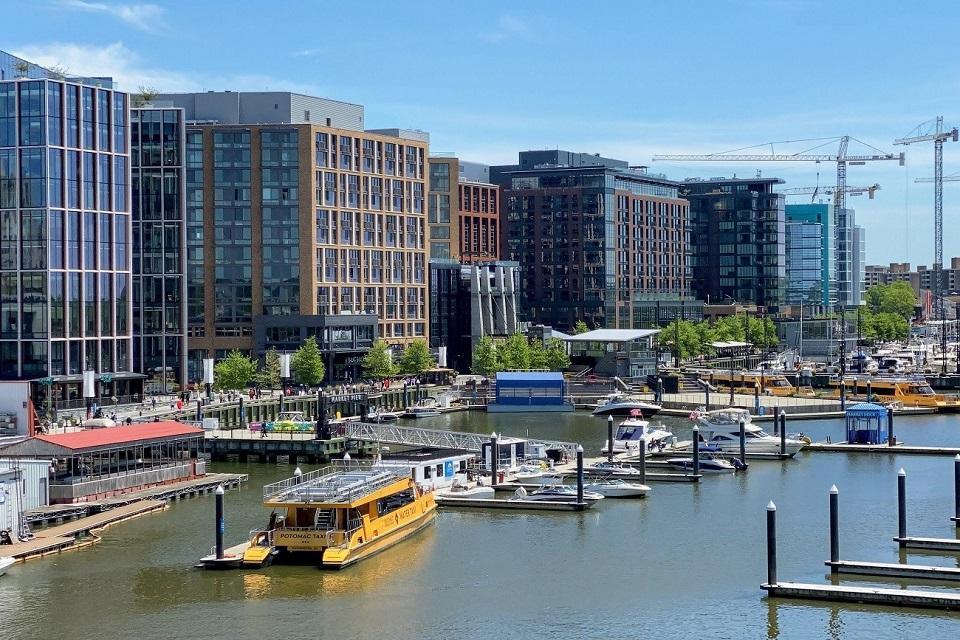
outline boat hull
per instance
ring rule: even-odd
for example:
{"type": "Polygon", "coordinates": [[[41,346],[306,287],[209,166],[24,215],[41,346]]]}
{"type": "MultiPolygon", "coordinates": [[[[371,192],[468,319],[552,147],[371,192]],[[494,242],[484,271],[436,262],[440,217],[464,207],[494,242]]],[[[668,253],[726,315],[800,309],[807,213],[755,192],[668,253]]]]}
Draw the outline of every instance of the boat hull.
{"type": "MultiPolygon", "coordinates": [[[[723,465],[719,464],[715,461],[707,460],[700,460],[700,473],[732,473],[736,470],[735,467],[729,464],[723,465]]],[[[693,463],[692,459],[685,458],[681,459],[670,459],[665,462],[672,467],[687,472],[693,472],[693,463]]]]}
{"type": "Polygon", "coordinates": [[[649,486],[644,485],[628,483],[624,486],[615,486],[591,483],[584,486],[585,489],[602,495],[606,498],[644,498],[650,490],[649,486]]]}
{"type": "Polygon", "coordinates": [[[323,554],[320,569],[343,569],[380,552],[388,549],[420,531],[433,523],[436,516],[436,505],[434,501],[428,511],[400,527],[348,551],[345,557],[330,551],[341,551],[337,549],[327,549],[323,554]]]}
{"type": "Polygon", "coordinates": [[[15,558],[11,557],[0,557],[0,576],[4,575],[7,569],[11,566],[16,562],[15,558]]]}
{"type": "Polygon", "coordinates": [[[630,416],[633,411],[640,411],[644,418],[649,418],[659,413],[662,407],[644,403],[625,402],[623,403],[614,403],[599,406],[593,410],[592,416],[606,416],[610,415],[619,416],[630,416]]]}

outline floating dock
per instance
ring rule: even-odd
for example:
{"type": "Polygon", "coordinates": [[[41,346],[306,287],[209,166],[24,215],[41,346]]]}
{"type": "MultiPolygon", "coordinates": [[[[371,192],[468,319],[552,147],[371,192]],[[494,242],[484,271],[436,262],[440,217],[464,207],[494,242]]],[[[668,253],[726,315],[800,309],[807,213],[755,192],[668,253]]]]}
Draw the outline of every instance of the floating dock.
{"type": "Polygon", "coordinates": [[[953,593],[885,588],[862,588],[833,585],[819,585],[802,583],[780,582],[776,584],[762,584],[761,588],[771,597],[841,602],[873,604],[896,607],[911,607],[947,610],[960,610],[960,594],[953,593]]]}
{"type": "Polygon", "coordinates": [[[812,443],[805,446],[801,451],[843,453],[893,454],[944,456],[954,456],[960,454],[960,447],[913,446],[898,444],[892,446],[885,444],[872,445],[868,444],[826,443],[812,443]]]}
{"type": "Polygon", "coordinates": [[[837,573],[867,576],[880,576],[889,578],[920,579],[948,581],[960,581],[960,568],[954,567],[945,567],[925,565],[909,565],[890,563],[842,561],[825,561],[825,565],[837,573]]]}
{"type": "Polygon", "coordinates": [[[933,538],[919,537],[894,537],[894,541],[898,542],[901,548],[960,552],[960,540],[954,539],[933,538]]]}
{"type": "Polygon", "coordinates": [[[516,499],[478,499],[445,497],[438,494],[435,498],[438,505],[443,507],[521,510],[550,511],[583,511],[592,507],[594,503],[586,501],[582,503],[570,502],[556,502],[516,499]]]}

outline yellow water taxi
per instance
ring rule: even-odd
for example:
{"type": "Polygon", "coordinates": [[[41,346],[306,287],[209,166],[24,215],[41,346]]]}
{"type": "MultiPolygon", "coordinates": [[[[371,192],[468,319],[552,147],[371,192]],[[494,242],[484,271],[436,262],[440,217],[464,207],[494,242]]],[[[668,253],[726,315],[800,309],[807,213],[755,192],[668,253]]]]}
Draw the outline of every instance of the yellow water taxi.
{"type": "MultiPolygon", "coordinates": [[[[868,390],[872,401],[884,403],[899,403],[905,407],[913,407],[932,408],[941,411],[960,411],[960,404],[957,400],[935,392],[924,378],[897,378],[852,376],[844,378],[843,383],[847,399],[867,399],[868,390]]],[[[839,398],[841,382],[836,380],[830,383],[833,388],[832,397],[839,398]]]]}
{"type": "Polygon", "coordinates": [[[260,566],[266,557],[276,554],[277,561],[301,560],[317,564],[322,568],[343,568],[400,542],[433,522],[437,510],[433,493],[422,489],[409,475],[409,470],[345,461],[264,486],[264,506],[274,509],[269,526],[265,529],[252,532],[251,541],[243,553],[243,564],[260,566]]]}
{"type": "Polygon", "coordinates": [[[794,386],[782,372],[772,371],[738,371],[732,372],[719,369],[711,370],[700,369],[696,371],[701,379],[716,387],[729,391],[732,382],[736,394],[752,394],[756,391],[765,395],[785,397],[794,395],[797,390],[794,386]]]}

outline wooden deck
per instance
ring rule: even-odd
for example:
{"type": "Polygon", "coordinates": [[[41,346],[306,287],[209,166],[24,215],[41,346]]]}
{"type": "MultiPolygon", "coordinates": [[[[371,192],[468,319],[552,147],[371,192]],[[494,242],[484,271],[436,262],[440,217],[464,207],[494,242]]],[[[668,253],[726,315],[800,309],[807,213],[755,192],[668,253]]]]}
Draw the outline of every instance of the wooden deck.
{"type": "Polygon", "coordinates": [[[960,540],[956,539],[933,538],[923,537],[895,537],[894,541],[898,542],[902,548],[960,552],[960,540]]]}
{"type": "Polygon", "coordinates": [[[960,581],[960,568],[954,567],[945,567],[925,565],[916,565],[887,563],[840,561],[836,562],[826,561],[825,565],[835,569],[837,573],[870,576],[880,576],[888,578],[913,578],[930,580],[953,581],[960,581]]]}
{"type": "Polygon", "coordinates": [[[856,587],[785,582],[780,582],[774,585],[762,584],[761,588],[767,591],[771,597],[840,602],[873,604],[894,607],[910,607],[946,610],[960,610],[960,594],[956,593],[884,588],[860,588],[856,587]]]}
{"type": "Polygon", "coordinates": [[[899,444],[892,446],[885,444],[872,445],[835,443],[812,443],[805,446],[802,451],[841,453],[854,453],[908,455],[954,456],[960,454],[960,448],[952,447],[914,446],[899,444]]]}

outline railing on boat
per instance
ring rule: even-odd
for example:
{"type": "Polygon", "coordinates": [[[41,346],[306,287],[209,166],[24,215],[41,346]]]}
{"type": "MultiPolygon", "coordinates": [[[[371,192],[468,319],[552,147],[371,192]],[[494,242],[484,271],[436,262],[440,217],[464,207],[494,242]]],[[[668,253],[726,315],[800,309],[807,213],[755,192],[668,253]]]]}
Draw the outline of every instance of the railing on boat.
{"type": "Polygon", "coordinates": [[[398,469],[380,466],[374,463],[347,461],[334,461],[332,464],[312,472],[263,486],[263,498],[265,502],[295,502],[302,503],[349,502],[369,494],[400,479],[408,477],[406,468],[398,469]]]}

